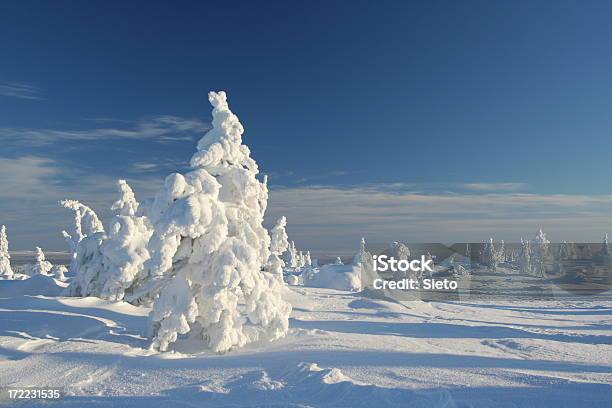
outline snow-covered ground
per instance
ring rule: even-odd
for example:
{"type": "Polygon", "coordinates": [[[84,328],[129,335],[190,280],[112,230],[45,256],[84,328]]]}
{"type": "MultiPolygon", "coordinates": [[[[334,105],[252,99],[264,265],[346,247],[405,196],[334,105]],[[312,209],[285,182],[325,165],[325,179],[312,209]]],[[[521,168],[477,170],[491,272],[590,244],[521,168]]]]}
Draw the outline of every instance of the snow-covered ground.
{"type": "Polygon", "coordinates": [[[612,302],[605,296],[555,301],[488,302],[484,301],[446,302],[388,302],[330,289],[292,287],[283,296],[293,304],[288,337],[271,343],[251,345],[222,355],[200,350],[201,343],[182,339],[173,345],[174,352],[149,352],[147,308],[89,298],[73,298],[33,296],[32,291],[15,289],[29,281],[0,281],[0,387],[35,386],[62,387],[68,395],[61,401],[46,406],[103,407],[323,406],[366,407],[612,407],[612,302]]]}

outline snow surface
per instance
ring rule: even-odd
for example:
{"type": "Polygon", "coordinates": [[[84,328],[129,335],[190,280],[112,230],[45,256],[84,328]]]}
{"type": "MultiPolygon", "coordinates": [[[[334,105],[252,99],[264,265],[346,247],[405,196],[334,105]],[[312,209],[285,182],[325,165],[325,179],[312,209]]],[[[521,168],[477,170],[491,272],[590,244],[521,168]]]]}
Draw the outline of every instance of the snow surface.
{"type": "MultiPolygon", "coordinates": [[[[331,406],[354,407],[608,407],[612,406],[612,304],[609,293],[590,298],[566,298],[556,301],[488,302],[484,301],[448,302],[409,302],[397,303],[365,298],[359,294],[329,289],[285,287],[283,297],[293,305],[288,336],[275,342],[254,343],[222,355],[205,349],[200,341],[181,338],[171,346],[171,352],[160,353],[149,350],[147,308],[95,298],[65,298],[49,293],[48,288],[65,284],[43,275],[23,281],[0,281],[0,387],[43,386],[63,387],[68,395],[60,402],[44,406],[91,407],[184,407],[248,406],[313,407],[331,406]]],[[[35,402],[19,406],[40,406],[35,402]]]]}

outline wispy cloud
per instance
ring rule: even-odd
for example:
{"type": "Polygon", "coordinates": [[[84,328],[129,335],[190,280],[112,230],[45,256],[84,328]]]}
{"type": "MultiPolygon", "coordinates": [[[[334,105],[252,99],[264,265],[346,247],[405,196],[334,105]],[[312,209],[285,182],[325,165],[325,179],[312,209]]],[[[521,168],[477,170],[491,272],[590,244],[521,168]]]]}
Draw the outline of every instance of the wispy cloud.
{"type": "Polygon", "coordinates": [[[31,199],[46,194],[48,183],[53,177],[58,175],[59,171],[54,160],[48,158],[32,156],[25,156],[18,158],[0,158],[0,195],[3,200],[12,198],[27,199],[31,199]]]}
{"type": "Polygon", "coordinates": [[[132,164],[132,168],[136,171],[155,171],[159,169],[159,165],[157,163],[140,162],[132,164]]]}
{"type": "Polygon", "coordinates": [[[176,160],[171,158],[163,157],[158,157],[156,158],[151,158],[150,157],[151,161],[146,161],[136,162],[130,165],[130,170],[135,173],[150,172],[156,172],[164,170],[171,171],[179,171],[185,169],[189,167],[188,161],[184,160],[176,160]]]}
{"type": "Polygon", "coordinates": [[[42,99],[41,97],[39,88],[33,85],[25,83],[20,82],[8,81],[0,82],[0,96],[12,97],[20,99],[37,100],[42,99]]]}
{"type": "Polygon", "coordinates": [[[499,183],[468,183],[460,184],[459,186],[466,189],[470,190],[483,191],[516,191],[523,190],[527,187],[527,183],[511,182],[503,182],[499,183]]]}
{"type": "Polygon", "coordinates": [[[200,138],[211,126],[197,119],[190,119],[166,115],[136,122],[124,127],[109,127],[80,130],[67,130],[24,128],[0,128],[0,141],[7,144],[14,145],[42,146],[64,141],[90,141],[106,139],[117,139],[150,140],[159,142],[185,141],[200,138]]]}

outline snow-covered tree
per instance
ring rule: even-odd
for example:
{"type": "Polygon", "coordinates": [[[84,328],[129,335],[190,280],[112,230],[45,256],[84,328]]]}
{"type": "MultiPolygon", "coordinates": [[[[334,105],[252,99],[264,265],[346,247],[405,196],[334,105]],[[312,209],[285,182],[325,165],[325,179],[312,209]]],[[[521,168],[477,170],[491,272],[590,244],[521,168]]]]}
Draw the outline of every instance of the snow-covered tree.
{"type": "Polygon", "coordinates": [[[504,245],[503,240],[498,248],[494,246],[493,238],[490,238],[489,241],[484,243],[480,254],[481,258],[481,263],[486,266],[489,267],[492,271],[496,270],[498,265],[503,261],[504,257],[504,245]]]}
{"type": "Polygon", "coordinates": [[[14,273],[11,268],[10,261],[9,245],[6,230],[6,228],[3,224],[0,228],[0,278],[5,279],[14,279],[14,273]]]}
{"type": "Polygon", "coordinates": [[[546,237],[546,234],[540,228],[531,245],[531,254],[532,272],[537,276],[544,277],[546,273],[545,263],[548,257],[548,250],[550,242],[546,237]]]}
{"type": "Polygon", "coordinates": [[[603,238],[602,245],[602,247],[600,251],[601,256],[609,258],[612,256],[612,252],[608,241],[608,234],[606,233],[603,238]]]}
{"type": "Polygon", "coordinates": [[[557,254],[557,258],[560,259],[571,259],[571,251],[570,246],[567,241],[564,240],[559,246],[557,254]]]}
{"type": "MultiPolygon", "coordinates": [[[[73,264],[75,277],[69,288],[69,293],[74,296],[95,296],[111,300],[124,300],[126,294],[130,295],[144,283],[141,281],[144,263],[149,257],[146,247],[152,232],[149,227],[146,217],[137,215],[139,204],[136,200],[133,192],[125,180],[119,180],[117,186],[121,195],[111,208],[115,213],[109,223],[107,232],[98,226],[97,230],[86,235],[77,243],[75,260],[73,264]]],[[[137,303],[141,303],[143,299],[125,299],[137,303]]]]}
{"type": "MultiPolygon", "coordinates": [[[[391,256],[398,260],[409,260],[411,254],[410,250],[408,246],[400,242],[392,242],[390,245],[391,256]]],[[[398,269],[393,272],[394,279],[402,279],[407,277],[411,273],[402,271],[398,269]]]]}
{"type": "Polygon", "coordinates": [[[72,235],[65,233],[65,237],[71,237],[75,246],[85,237],[100,232],[104,231],[103,225],[95,212],[89,207],[76,200],[62,200],[58,203],[65,208],[70,209],[74,211],[75,223],[74,232],[72,235]]]}
{"type": "Polygon", "coordinates": [[[292,268],[296,268],[300,267],[301,262],[300,255],[297,249],[296,248],[295,243],[293,240],[288,247],[287,251],[285,252],[284,259],[286,265],[292,268]]]}
{"type": "Polygon", "coordinates": [[[104,232],[103,224],[99,219],[96,213],[89,207],[76,200],[63,200],[58,203],[63,207],[74,211],[74,232],[71,234],[64,230],[62,234],[72,254],[71,262],[69,268],[73,273],[76,273],[77,263],[76,265],[77,251],[77,247],[82,240],[89,236],[93,236],[104,232]]]}
{"type": "Polygon", "coordinates": [[[68,271],[68,269],[63,265],[54,265],[51,270],[51,275],[56,279],[61,281],[65,281],[66,279],[65,275],[68,271]]]}
{"type": "Polygon", "coordinates": [[[304,265],[305,267],[309,267],[312,266],[312,263],[310,251],[308,250],[305,255],[304,258],[304,265]]]}
{"type": "Polygon", "coordinates": [[[518,262],[520,270],[522,274],[527,274],[527,275],[531,274],[532,269],[531,256],[531,248],[529,240],[525,240],[521,237],[521,245],[518,257],[518,262]]]}
{"type": "Polygon", "coordinates": [[[43,251],[40,247],[36,247],[35,264],[27,264],[25,267],[26,274],[31,277],[37,275],[44,275],[51,276],[53,266],[51,262],[47,261],[45,255],[43,251]]]}
{"type": "Polygon", "coordinates": [[[409,247],[402,243],[398,242],[392,242],[390,246],[391,254],[394,257],[399,260],[408,260],[410,257],[411,253],[409,247]]]}
{"type": "Polygon", "coordinates": [[[243,128],[236,115],[231,112],[224,92],[211,92],[208,96],[213,108],[212,129],[199,141],[196,152],[191,160],[192,171],[184,175],[174,174],[169,176],[147,212],[155,230],[148,246],[151,257],[146,263],[148,274],[154,282],[160,282],[161,289],[151,312],[153,342],[152,348],[165,351],[178,335],[188,333],[216,352],[225,352],[254,341],[278,339],[286,334],[291,306],[281,298],[282,287],[277,277],[261,269],[270,256],[270,237],[262,225],[268,194],[266,183],[257,180],[258,169],[247,146],[242,144],[243,128]]]}
{"type": "Polygon", "coordinates": [[[364,237],[362,237],[360,243],[359,251],[356,254],[353,259],[353,265],[360,266],[362,287],[372,286],[375,278],[376,278],[373,265],[373,258],[371,253],[366,250],[366,242],[364,237]]]}
{"type": "Polygon", "coordinates": [[[269,256],[266,268],[267,271],[278,277],[281,282],[283,281],[283,268],[285,265],[284,261],[280,257],[289,247],[288,237],[285,228],[287,224],[286,218],[283,216],[278,219],[271,231],[270,256],[269,256]]]}

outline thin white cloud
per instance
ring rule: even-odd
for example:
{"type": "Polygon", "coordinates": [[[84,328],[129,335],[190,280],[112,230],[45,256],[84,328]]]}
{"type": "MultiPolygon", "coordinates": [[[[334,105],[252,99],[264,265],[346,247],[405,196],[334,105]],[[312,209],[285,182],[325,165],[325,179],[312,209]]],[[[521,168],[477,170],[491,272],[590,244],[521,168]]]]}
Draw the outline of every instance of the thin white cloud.
{"type": "Polygon", "coordinates": [[[155,171],[159,169],[159,165],[157,163],[140,162],[136,163],[135,163],[131,166],[133,170],[138,171],[155,171]]]}
{"type": "Polygon", "coordinates": [[[37,100],[42,99],[40,95],[40,90],[36,86],[29,84],[21,82],[9,81],[0,82],[0,95],[3,96],[18,98],[18,99],[37,100]]]}
{"type": "Polygon", "coordinates": [[[67,130],[24,128],[0,128],[0,141],[9,145],[42,146],[64,141],[89,141],[113,139],[150,140],[160,142],[185,141],[200,138],[211,126],[197,119],[189,119],[167,115],[139,121],[123,128],[115,127],[110,127],[81,130],[67,130]]]}
{"type": "Polygon", "coordinates": [[[0,158],[0,197],[3,199],[18,198],[23,199],[28,199],[46,194],[48,181],[59,173],[54,160],[48,158],[31,156],[25,156],[18,158],[0,158]]]}
{"type": "Polygon", "coordinates": [[[523,190],[527,187],[527,183],[509,182],[503,182],[501,183],[468,183],[460,184],[460,187],[470,190],[483,191],[516,191],[523,190]]]}

